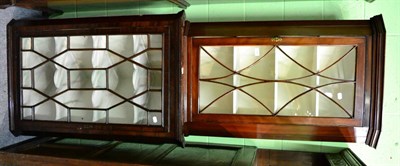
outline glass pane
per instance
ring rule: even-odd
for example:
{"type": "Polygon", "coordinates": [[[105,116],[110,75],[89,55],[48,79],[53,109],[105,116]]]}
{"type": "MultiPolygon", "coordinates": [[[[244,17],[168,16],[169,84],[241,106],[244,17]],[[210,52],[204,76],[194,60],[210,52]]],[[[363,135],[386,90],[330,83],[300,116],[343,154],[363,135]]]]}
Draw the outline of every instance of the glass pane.
{"type": "MultiPolygon", "coordinates": [[[[133,66],[131,62],[126,61],[108,70],[109,72],[109,83],[117,85],[115,88],[111,88],[108,90],[110,90],[117,93],[125,98],[130,98],[134,96],[134,86],[132,81],[133,75],[133,66]],[[110,77],[111,75],[111,70],[116,71],[116,76],[118,76],[114,78],[110,77]]],[[[144,75],[144,78],[146,78],[146,75],[144,75]]]]}
{"type": "Polygon", "coordinates": [[[162,110],[162,98],[161,94],[163,93],[160,92],[148,92],[149,96],[147,108],[153,110],[162,110]]]}
{"type": "Polygon", "coordinates": [[[162,35],[155,34],[149,35],[150,39],[149,45],[150,43],[150,48],[162,48],[163,46],[163,40],[162,35]]]}
{"type": "MultiPolygon", "coordinates": [[[[69,69],[86,68],[92,68],[92,58],[91,60],[92,55],[92,52],[94,51],[67,51],[54,59],[55,62],[64,67],[69,69]]],[[[102,66],[103,67],[107,66],[109,65],[108,63],[102,66]]],[[[100,51],[98,52],[105,53],[105,51],[104,51],[100,51]]],[[[97,65],[95,64],[93,64],[93,65],[97,65]]]]}
{"type": "Polygon", "coordinates": [[[318,94],[318,100],[319,104],[317,105],[318,107],[318,114],[314,115],[316,116],[323,117],[335,117],[350,118],[350,115],[353,113],[349,114],[345,111],[347,110],[343,110],[342,107],[340,107],[331,100],[328,98],[332,98],[329,96],[328,97],[320,94],[318,94]]]}
{"type": "Polygon", "coordinates": [[[22,73],[22,87],[32,87],[32,74],[31,70],[23,70],[22,73]]]}
{"type": "MultiPolygon", "coordinates": [[[[94,50],[96,51],[90,52],[89,53],[89,54],[93,53],[92,54],[91,60],[92,64],[82,64],[81,67],[85,67],[82,65],[92,65],[89,67],[96,68],[108,68],[115,65],[117,63],[118,63],[123,60],[122,58],[115,54],[107,51],[94,50]]],[[[88,56],[86,55],[79,54],[75,55],[71,55],[76,57],[78,56],[88,56]]],[[[72,52],[72,54],[75,53],[82,53],[80,52],[72,52]]],[[[83,58],[85,57],[81,57],[83,58]]]]}
{"type": "Polygon", "coordinates": [[[40,91],[50,96],[54,94],[55,93],[55,89],[54,82],[52,81],[54,70],[54,65],[50,62],[48,62],[40,66],[33,70],[33,78],[32,87],[39,91],[40,91]]]}
{"type": "Polygon", "coordinates": [[[55,120],[56,116],[55,106],[55,102],[51,100],[49,100],[35,107],[35,120],[55,120]]]}
{"type": "Polygon", "coordinates": [[[228,75],[232,73],[233,67],[233,47],[202,47],[204,48],[200,50],[200,78],[210,78],[223,77],[228,75]],[[225,65],[226,66],[222,66],[221,64],[225,65]]]}
{"type": "MultiPolygon", "coordinates": [[[[90,108],[92,104],[91,105],[91,101],[92,91],[85,91],[73,90],[69,90],[55,97],[54,99],[68,107],[81,107],[90,108]]],[[[97,91],[94,92],[97,93],[97,91]]]]}
{"type": "Polygon", "coordinates": [[[56,110],[56,121],[68,121],[68,111],[67,107],[63,107],[66,105],[62,105],[58,103],[55,104],[56,110]]]}
{"type": "Polygon", "coordinates": [[[108,42],[109,46],[109,49],[114,52],[124,57],[129,57],[133,55],[134,53],[133,46],[134,48],[133,37],[130,35],[110,35],[108,36],[109,40],[108,42]]]}
{"type": "Polygon", "coordinates": [[[27,120],[32,120],[33,117],[32,116],[33,109],[32,108],[24,107],[26,108],[22,108],[22,119],[27,120]]]}
{"type": "MultiPolygon", "coordinates": [[[[288,83],[275,83],[276,89],[275,88],[274,112],[276,113],[280,110],[294,98],[299,95],[308,90],[308,88],[299,85],[288,83]]],[[[297,109],[297,107],[295,108],[288,108],[286,105],[286,109],[297,109]]],[[[301,102],[296,102],[299,104],[301,104],[301,102]]]]}
{"type": "MultiPolygon", "coordinates": [[[[107,86],[107,70],[93,70],[91,76],[91,83],[94,89],[95,88],[106,88],[107,86]]],[[[72,74],[73,73],[77,73],[81,71],[71,71],[71,76],[72,74]]],[[[111,81],[116,79],[115,78],[108,81],[110,82],[108,83],[113,82],[111,81]]],[[[110,72],[112,73],[111,76],[111,78],[113,74],[114,75],[115,72],[110,72]]],[[[117,78],[118,80],[118,75],[117,78]]],[[[111,83],[114,84],[116,83],[111,83]]]]}
{"type": "Polygon", "coordinates": [[[162,89],[162,72],[160,71],[153,70],[149,70],[150,84],[150,89],[162,89]]]}
{"type": "Polygon", "coordinates": [[[50,58],[54,56],[55,54],[55,39],[52,37],[37,37],[35,38],[34,39],[34,43],[33,47],[35,51],[44,56],[50,58]]]}
{"type": "MultiPolygon", "coordinates": [[[[247,48],[250,49],[251,55],[243,54],[239,54],[239,57],[235,60],[237,61],[239,66],[239,70],[241,70],[241,74],[251,77],[259,79],[267,80],[271,80],[275,79],[275,49],[270,46],[262,46],[258,47],[252,46],[254,47],[247,48]],[[244,63],[248,64],[247,66],[245,65],[241,65],[244,63]],[[248,61],[247,63],[245,62],[248,61]]],[[[243,51],[241,48],[239,50],[243,51]]]]}
{"type": "MultiPolygon", "coordinates": [[[[145,50],[148,48],[148,36],[146,35],[133,35],[133,50],[134,54],[136,54],[145,50]]],[[[161,38],[156,38],[159,39],[161,42],[161,38]]],[[[161,48],[160,46],[159,48],[161,48]]]]}
{"type": "MultiPolygon", "coordinates": [[[[269,111],[271,111],[273,112],[274,108],[274,100],[275,88],[275,84],[273,83],[259,83],[261,84],[256,84],[242,88],[242,90],[250,94],[256,98],[258,100],[266,107],[270,110],[265,110],[265,107],[263,110],[262,114],[270,114],[270,112],[269,111]]],[[[247,104],[241,101],[240,101],[238,101],[244,104],[242,105],[247,104]]]]}
{"type": "Polygon", "coordinates": [[[57,54],[57,55],[61,53],[62,52],[66,51],[68,48],[67,49],[68,43],[68,38],[66,37],[54,37],[55,41],[55,54],[57,54]]]}
{"type": "Polygon", "coordinates": [[[93,48],[100,48],[104,49],[107,48],[107,38],[104,34],[103,36],[92,36],[93,44],[93,48]]]}
{"type": "Polygon", "coordinates": [[[23,106],[33,106],[45,100],[47,98],[34,90],[28,89],[23,89],[22,93],[23,99],[23,106]]]}
{"type": "MultiPolygon", "coordinates": [[[[349,51],[351,51],[346,54],[344,52],[341,56],[346,55],[341,59],[337,59],[334,61],[337,63],[333,63],[333,60],[330,61],[332,66],[329,66],[329,68],[320,68],[322,69],[326,69],[321,74],[328,77],[333,78],[348,80],[354,80],[355,78],[356,57],[356,49],[354,48],[350,48],[346,47],[342,52],[349,51]],[[338,62],[335,61],[339,60],[338,62]]],[[[321,62],[326,61],[328,61],[327,58],[321,58],[321,62]]],[[[326,57],[330,57],[327,54],[326,57]]]]}
{"type": "MultiPolygon", "coordinates": [[[[109,91],[103,90],[94,90],[92,96],[92,102],[93,108],[97,108],[108,109],[111,107],[116,105],[123,101],[123,99],[114,94],[109,91]]],[[[91,91],[82,91],[84,92],[91,93],[91,91]]],[[[89,106],[84,106],[90,108],[90,104],[89,106]]]]}
{"type": "Polygon", "coordinates": [[[132,99],[132,102],[136,104],[145,108],[147,108],[147,106],[149,99],[149,95],[147,92],[142,94],[141,95],[136,97],[132,99]]]}
{"type": "MultiPolygon", "coordinates": [[[[234,96],[233,91],[225,95],[220,98],[213,103],[210,102],[208,107],[204,107],[208,105],[200,105],[200,107],[201,113],[210,114],[234,114],[234,96]]],[[[200,101],[201,103],[201,98],[200,101]]]]}
{"type": "Polygon", "coordinates": [[[147,111],[140,108],[136,106],[134,106],[134,116],[133,123],[136,124],[147,124],[148,120],[147,122],[148,117],[148,113],[147,111]]]}
{"type": "Polygon", "coordinates": [[[75,109],[71,109],[71,118],[71,122],[93,122],[93,114],[99,112],[97,111],[89,110],[75,109]]]}
{"type": "Polygon", "coordinates": [[[33,52],[27,51],[23,51],[22,54],[22,67],[27,69],[35,67],[39,65],[45,61],[46,59],[39,55],[33,52]]]}
{"type": "MultiPolygon", "coordinates": [[[[218,107],[223,107],[230,108],[228,112],[232,113],[232,106],[233,100],[232,102],[233,97],[232,94],[229,98],[229,96],[225,96],[219,99],[218,98],[232,90],[232,88],[224,85],[209,82],[201,81],[200,82],[200,86],[199,103],[200,111],[201,111],[208,105],[215,100],[218,99],[217,101],[222,100],[224,100],[224,102],[215,103],[211,105],[209,109],[211,108],[218,107]]],[[[209,111],[204,110],[203,113],[210,112],[212,113],[212,111],[208,110],[209,111]]],[[[226,112],[228,111],[224,111],[222,112],[226,112]]]]}
{"type": "Polygon", "coordinates": [[[22,41],[21,44],[21,48],[24,50],[30,50],[32,48],[31,45],[31,40],[32,42],[31,38],[22,38],[21,41],[22,41]]]}
{"type": "Polygon", "coordinates": [[[92,122],[97,123],[106,123],[107,117],[107,113],[106,111],[98,110],[100,111],[93,110],[89,110],[92,111],[93,111],[93,118],[92,122]]]}
{"type": "MultiPolygon", "coordinates": [[[[94,74],[92,75],[96,74],[89,70],[83,70],[85,71],[79,70],[70,70],[69,77],[69,82],[70,88],[91,88],[92,86],[90,79],[91,81],[91,75],[94,74]]],[[[98,80],[99,82],[101,81],[99,80],[98,80]]],[[[96,85],[95,83],[94,85],[96,85]]]]}
{"type": "Polygon", "coordinates": [[[271,50],[273,46],[234,46],[234,54],[236,62],[235,66],[235,70],[237,71],[242,70],[246,68],[250,67],[262,58],[263,58],[265,54],[267,54],[269,50],[271,50]]]}
{"type": "Polygon", "coordinates": [[[300,66],[304,67],[307,70],[311,70],[309,71],[316,72],[317,70],[316,64],[317,58],[317,50],[318,46],[279,46],[280,50],[284,55],[285,56],[290,59],[290,61],[298,63],[297,65],[300,66]]]}
{"type": "Polygon", "coordinates": [[[69,38],[69,44],[71,49],[76,49],[89,48],[93,48],[93,40],[92,36],[72,36],[70,37],[69,38]]]}
{"type": "Polygon", "coordinates": [[[132,124],[134,121],[134,109],[133,111],[134,105],[131,104],[127,102],[126,102],[122,104],[109,110],[109,123],[128,124],[132,124]]]}
{"type": "Polygon", "coordinates": [[[314,52],[313,47],[305,49],[297,48],[300,46],[283,46],[282,50],[286,52],[282,52],[281,50],[277,50],[275,51],[276,59],[276,67],[275,71],[276,75],[276,79],[285,80],[290,80],[312,75],[312,74],[309,70],[316,69],[313,67],[316,61],[314,57],[314,52]],[[305,57],[307,60],[306,61],[302,60],[301,61],[301,57],[305,57]],[[295,52],[297,50],[301,52],[297,54],[295,52]],[[306,54],[308,52],[305,51],[310,51],[310,54],[306,54]],[[303,55],[305,54],[307,55],[305,56],[303,55]],[[302,62],[303,64],[300,63],[302,62]]]}
{"type": "Polygon", "coordinates": [[[147,63],[148,67],[155,68],[161,68],[162,66],[162,50],[148,50],[147,53],[149,60],[148,65],[147,63]]]}
{"type": "Polygon", "coordinates": [[[54,73],[53,80],[57,92],[61,92],[67,90],[69,85],[68,76],[68,70],[64,68],[63,67],[56,64],[54,64],[55,68],[56,69],[54,73]]]}
{"type": "Polygon", "coordinates": [[[134,69],[132,78],[132,82],[134,90],[134,95],[136,95],[145,91],[148,90],[148,71],[145,69],[139,66],[135,65],[133,65],[134,69]]]}
{"type": "Polygon", "coordinates": [[[315,91],[311,91],[307,93],[300,96],[291,102],[280,111],[277,115],[282,116],[319,116],[318,112],[315,106],[316,104],[316,93],[315,91]]]}
{"type": "Polygon", "coordinates": [[[354,56],[355,54],[355,48],[352,48],[355,46],[347,45],[336,45],[332,46],[319,46],[317,47],[318,61],[319,61],[318,68],[319,70],[323,70],[329,67],[337,61],[339,61],[344,55],[348,56],[346,55],[354,56]]]}
{"type": "Polygon", "coordinates": [[[144,67],[147,67],[149,62],[148,57],[148,56],[147,52],[144,52],[140,54],[133,57],[132,60],[137,63],[138,63],[140,64],[136,64],[144,67]]]}
{"type": "Polygon", "coordinates": [[[234,97],[233,102],[234,100],[233,107],[233,114],[248,114],[267,115],[271,115],[271,112],[266,109],[261,103],[256,100],[255,96],[249,96],[252,94],[247,94],[241,91],[237,90],[236,89],[233,93],[234,97]]]}
{"type": "Polygon", "coordinates": [[[327,86],[326,86],[319,88],[320,91],[326,95],[319,94],[319,98],[325,100],[320,100],[319,108],[322,116],[334,117],[338,116],[345,117],[353,116],[354,104],[354,98],[355,84],[353,83],[336,83],[338,84],[334,84],[327,86]],[[334,110],[337,110],[342,112],[334,112],[334,110]],[[331,109],[336,107],[340,107],[336,109],[331,109]],[[327,98],[329,96],[330,100],[327,98]]]}

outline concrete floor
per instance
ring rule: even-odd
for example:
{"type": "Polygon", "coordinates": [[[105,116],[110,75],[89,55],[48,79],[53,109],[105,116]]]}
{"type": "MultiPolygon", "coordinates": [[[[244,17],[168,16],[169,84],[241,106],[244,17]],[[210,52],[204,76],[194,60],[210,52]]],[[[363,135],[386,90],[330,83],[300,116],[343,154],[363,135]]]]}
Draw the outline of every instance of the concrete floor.
{"type": "Polygon", "coordinates": [[[22,136],[16,137],[11,134],[9,130],[8,102],[8,93],[7,86],[8,88],[7,77],[7,40],[6,28],[9,21],[13,19],[21,19],[33,17],[38,17],[42,14],[36,11],[15,7],[9,7],[5,9],[0,9],[0,148],[6,146],[25,140],[32,137],[22,136]]]}

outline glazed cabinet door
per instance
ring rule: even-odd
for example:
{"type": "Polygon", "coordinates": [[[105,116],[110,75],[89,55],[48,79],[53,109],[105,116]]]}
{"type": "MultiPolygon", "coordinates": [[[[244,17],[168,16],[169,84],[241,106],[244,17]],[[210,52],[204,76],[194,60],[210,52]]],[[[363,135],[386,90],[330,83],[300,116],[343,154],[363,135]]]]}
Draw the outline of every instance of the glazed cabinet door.
{"type": "Polygon", "coordinates": [[[370,123],[376,123],[375,119],[381,110],[371,109],[371,105],[379,104],[382,96],[370,93],[378,89],[371,89],[371,85],[382,82],[382,78],[377,78],[376,67],[380,63],[373,58],[383,58],[381,54],[374,54],[370,52],[378,47],[371,45],[374,40],[367,20],[363,22],[364,28],[357,21],[331,22],[263,22],[241,23],[192,23],[189,35],[189,70],[188,121],[186,125],[188,134],[260,138],[341,141],[353,142],[366,140],[370,123]],[[378,80],[371,80],[374,76],[378,80]],[[294,29],[298,25],[298,30],[294,29]]]}
{"type": "Polygon", "coordinates": [[[73,135],[88,137],[123,139],[162,140],[166,142],[183,142],[181,129],[182,123],[179,102],[180,69],[179,64],[182,54],[182,38],[184,22],[184,14],[182,12],[174,15],[135,16],[80,19],[13,21],[8,25],[9,59],[9,90],[11,125],[11,130],[17,134],[73,135]]]}

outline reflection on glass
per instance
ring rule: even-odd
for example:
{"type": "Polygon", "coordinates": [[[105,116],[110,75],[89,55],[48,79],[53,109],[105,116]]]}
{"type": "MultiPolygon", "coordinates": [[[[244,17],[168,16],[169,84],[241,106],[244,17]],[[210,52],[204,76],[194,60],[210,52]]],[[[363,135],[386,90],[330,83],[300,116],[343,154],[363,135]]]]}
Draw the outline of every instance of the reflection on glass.
{"type": "Polygon", "coordinates": [[[149,112],[148,115],[148,120],[147,120],[149,125],[161,125],[162,123],[162,116],[161,112],[149,112]]]}
{"type": "Polygon", "coordinates": [[[354,87],[355,89],[354,83],[337,83],[339,84],[334,84],[327,86],[325,86],[318,89],[323,93],[319,93],[320,102],[319,106],[321,115],[331,116],[335,115],[336,116],[348,117],[349,115],[348,114],[352,115],[353,113],[354,108],[353,102],[354,104],[354,87]],[[345,110],[346,112],[342,111],[338,111],[341,110],[345,110]],[[339,105],[333,103],[335,102],[339,104],[339,105]],[[335,113],[334,110],[338,110],[335,113]]]}
{"type": "Polygon", "coordinates": [[[356,48],[352,45],[317,45],[295,46],[288,45],[276,46],[200,46],[200,60],[199,73],[200,77],[199,92],[199,113],[228,114],[250,114],[284,116],[305,116],[338,117],[348,118],[353,116],[354,102],[355,68],[356,48]]]}
{"type": "Polygon", "coordinates": [[[158,34],[136,34],[134,35],[112,35],[78,36],[38,37],[29,37],[21,38],[22,73],[22,119],[74,122],[127,124],[150,125],[162,125],[162,80],[163,36],[158,34]],[[150,117],[157,120],[149,119],[149,110],[153,113],[150,117]]]}

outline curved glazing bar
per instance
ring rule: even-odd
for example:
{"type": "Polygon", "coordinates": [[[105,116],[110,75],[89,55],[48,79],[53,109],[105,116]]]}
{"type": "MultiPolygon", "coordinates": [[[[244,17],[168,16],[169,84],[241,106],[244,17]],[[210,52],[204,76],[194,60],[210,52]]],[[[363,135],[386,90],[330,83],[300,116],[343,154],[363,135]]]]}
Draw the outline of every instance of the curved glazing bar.
{"type": "Polygon", "coordinates": [[[200,46],[200,74],[199,112],[207,114],[248,114],[278,116],[305,116],[352,118],[354,110],[355,73],[356,46],[352,45],[306,45],[302,46],[286,45],[256,45],[252,46],[200,46]]]}

